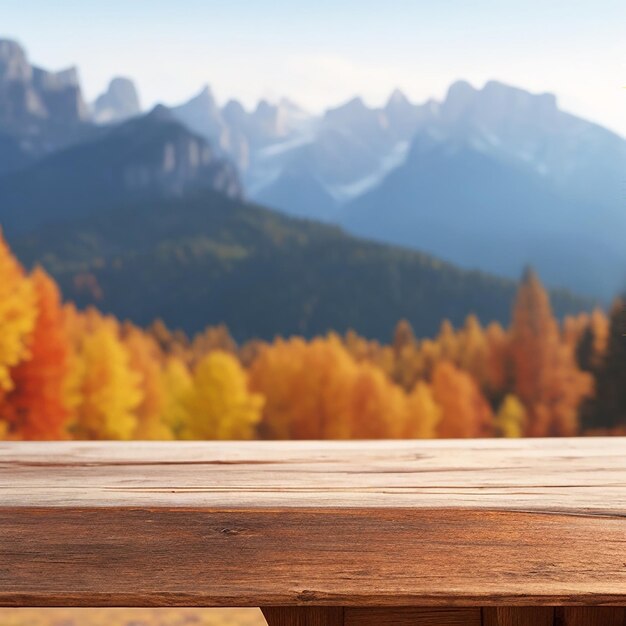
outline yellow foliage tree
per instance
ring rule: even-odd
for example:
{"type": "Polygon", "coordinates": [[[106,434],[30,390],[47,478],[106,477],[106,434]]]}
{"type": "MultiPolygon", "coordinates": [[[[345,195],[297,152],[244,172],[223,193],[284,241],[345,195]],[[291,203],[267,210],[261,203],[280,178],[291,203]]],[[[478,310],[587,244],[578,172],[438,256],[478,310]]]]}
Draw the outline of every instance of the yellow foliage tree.
{"type": "Polygon", "coordinates": [[[133,439],[150,440],[167,440],[172,438],[172,433],[169,427],[161,418],[167,400],[166,395],[166,390],[163,386],[161,373],[163,357],[156,341],[149,335],[134,326],[125,325],[123,342],[129,354],[131,369],[139,376],[142,399],[135,411],[137,419],[137,426],[133,439]]]}
{"type": "Polygon", "coordinates": [[[351,422],[350,437],[359,439],[394,438],[403,436],[405,428],[406,412],[406,397],[402,389],[391,382],[380,369],[368,363],[358,364],[351,383],[352,387],[351,394],[350,413],[352,417],[351,422]]]}
{"type": "Polygon", "coordinates": [[[527,416],[525,407],[514,394],[508,394],[504,399],[495,418],[495,424],[497,432],[502,436],[508,438],[517,438],[522,436],[526,427],[527,416]]]}
{"type": "Polygon", "coordinates": [[[409,395],[407,399],[407,413],[405,429],[403,435],[405,438],[435,438],[437,435],[437,430],[441,417],[441,410],[434,398],[431,388],[427,383],[420,381],[409,395]]]}
{"type": "Polygon", "coordinates": [[[179,357],[169,357],[161,371],[161,386],[164,392],[165,400],[161,414],[161,419],[169,427],[175,438],[181,438],[188,418],[185,403],[193,388],[193,379],[185,363],[179,357]]]}
{"type": "Polygon", "coordinates": [[[0,231],[0,395],[12,389],[13,385],[10,375],[10,369],[16,365],[28,355],[28,339],[34,328],[37,315],[36,296],[32,283],[26,278],[22,268],[10,251],[0,231]]]}
{"type": "Polygon", "coordinates": [[[256,426],[260,419],[263,402],[262,396],[249,391],[247,376],[237,359],[228,353],[217,350],[210,353],[200,360],[194,372],[192,387],[184,400],[184,406],[186,410],[186,422],[183,432],[183,437],[191,439],[250,439],[254,436],[256,426]]]}
{"type": "Polygon", "coordinates": [[[482,389],[487,389],[489,382],[489,358],[488,341],[485,333],[478,319],[475,315],[469,315],[466,320],[465,324],[459,335],[459,340],[457,364],[461,369],[469,373],[482,389]]]}
{"type": "Polygon", "coordinates": [[[76,417],[74,433],[77,438],[90,439],[131,439],[136,431],[138,422],[135,411],[142,401],[142,395],[140,387],[140,376],[132,370],[128,352],[116,333],[113,325],[106,318],[96,329],[85,334],[79,345],[75,393],[77,398],[76,417]]]}

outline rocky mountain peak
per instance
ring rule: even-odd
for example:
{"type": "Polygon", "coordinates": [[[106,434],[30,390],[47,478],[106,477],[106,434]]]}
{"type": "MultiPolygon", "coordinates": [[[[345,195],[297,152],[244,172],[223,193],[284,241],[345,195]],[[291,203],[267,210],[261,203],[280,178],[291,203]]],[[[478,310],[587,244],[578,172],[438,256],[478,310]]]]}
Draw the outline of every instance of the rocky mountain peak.
{"type": "Polygon", "coordinates": [[[407,97],[400,89],[396,88],[390,95],[387,102],[385,107],[386,109],[403,107],[402,108],[410,107],[412,106],[410,102],[407,97]]]}
{"type": "Polygon", "coordinates": [[[190,106],[194,106],[199,109],[202,108],[212,112],[218,110],[218,107],[212,91],[209,85],[204,85],[198,94],[190,99],[186,104],[190,106]]]}
{"type": "Polygon", "coordinates": [[[513,87],[497,81],[488,81],[478,95],[481,106],[508,112],[508,115],[523,115],[539,119],[544,116],[556,113],[557,109],[557,101],[555,96],[550,93],[534,94],[519,88],[513,87]]]}
{"type": "Polygon", "coordinates": [[[551,93],[536,94],[492,80],[486,83],[482,89],[478,90],[465,81],[456,82],[450,88],[446,98],[441,107],[443,115],[448,121],[454,121],[462,118],[488,124],[495,123],[502,123],[513,120],[520,121],[525,121],[532,125],[542,124],[552,119],[558,112],[556,97],[551,93]]]}
{"type": "Polygon", "coordinates": [[[246,118],[247,114],[245,109],[239,101],[231,98],[222,109],[222,113],[224,117],[229,124],[242,124],[246,118]]]}
{"type": "Polygon", "coordinates": [[[111,80],[106,91],[95,100],[93,107],[94,120],[98,123],[112,123],[121,121],[137,115],[141,112],[141,107],[138,93],[135,84],[131,79],[123,77],[116,77],[111,80]]]}
{"type": "Polygon", "coordinates": [[[451,120],[459,117],[464,114],[474,101],[477,91],[471,84],[466,81],[460,80],[452,84],[449,88],[445,99],[442,105],[442,112],[445,117],[451,120]]]}
{"type": "Polygon", "coordinates": [[[5,39],[0,39],[0,82],[11,81],[27,82],[31,80],[32,76],[32,68],[28,62],[25,50],[16,41],[5,39]]]}
{"type": "MultiPolygon", "coordinates": [[[[57,72],[51,72],[31,65],[23,48],[16,42],[9,40],[0,40],[0,127],[4,127],[14,134],[18,135],[22,132],[47,134],[45,130],[36,126],[42,124],[75,126],[88,119],[88,110],[82,97],[77,69],[71,68],[57,72]]],[[[57,139],[50,137],[42,138],[44,144],[50,145],[57,143],[57,139]]],[[[36,142],[39,137],[32,137],[36,142]]]]}

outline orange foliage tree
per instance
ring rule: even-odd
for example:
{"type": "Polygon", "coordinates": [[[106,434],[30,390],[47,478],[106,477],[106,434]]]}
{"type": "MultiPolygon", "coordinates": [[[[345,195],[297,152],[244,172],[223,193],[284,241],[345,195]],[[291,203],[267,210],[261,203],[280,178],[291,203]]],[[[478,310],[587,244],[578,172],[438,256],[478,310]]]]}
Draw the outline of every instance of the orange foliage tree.
{"type": "Polygon", "coordinates": [[[578,432],[578,410],[582,400],[592,392],[592,378],[578,368],[572,346],[562,340],[557,323],[552,313],[547,294],[534,272],[528,271],[524,278],[516,299],[511,330],[511,355],[515,384],[515,393],[528,409],[526,436],[573,435],[578,432]]]}
{"type": "Polygon", "coordinates": [[[388,379],[381,370],[366,362],[359,363],[351,356],[338,337],[332,335],[327,338],[316,338],[309,343],[299,338],[280,340],[264,348],[251,367],[251,383],[253,388],[264,395],[266,399],[262,428],[265,436],[282,439],[335,439],[401,436],[406,427],[406,399],[401,389],[388,379]]]}
{"type": "Polygon", "coordinates": [[[67,437],[66,427],[70,414],[67,384],[69,371],[69,343],[64,324],[59,291],[53,280],[40,268],[33,273],[32,281],[36,295],[36,307],[37,313],[34,329],[28,342],[29,351],[28,356],[11,371],[13,387],[6,397],[4,411],[11,432],[19,434],[20,438],[33,440],[60,439],[67,437]]]}
{"type": "Polygon", "coordinates": [[[450,362],[443,361],[435,367],[432,384],[435,401],[441,408],[441,421],[439,426],[438,435],[445,438],[461,438],[485,436],[489,434],[493,420],[491,409],[474,381],[469,374],[460,370],[450,362]]]}

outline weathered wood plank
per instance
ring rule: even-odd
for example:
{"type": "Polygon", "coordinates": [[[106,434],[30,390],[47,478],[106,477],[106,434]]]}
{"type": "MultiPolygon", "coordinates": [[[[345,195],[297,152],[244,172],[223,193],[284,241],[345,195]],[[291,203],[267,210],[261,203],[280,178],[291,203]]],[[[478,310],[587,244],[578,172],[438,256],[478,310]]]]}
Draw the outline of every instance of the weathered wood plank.
{"type": "Polygon", "coordinates": [[[169,443],[114,443],[0,444],[0,606],[362,606],[478,607],[483,606],[626,605],[626,439],[616,439],[443,442],[169,443]]]}
{"type": "Polygon", "coordinates": [[[539,605],[605,603],[626,604],[626,574],[624,566],[624,520],[604,517],[451,510],[325,510],[279,511],[134,510],[106,509],[64,510],[60,509],[0,510],[0,605],[212,606],[244,606],[321,604],[355,606],[539,605]]]}
{"type": "Polygon", "coordinates": [[[344,626],[475,626],[481,626],[481,608],[448,608],[426,607],[383,607],[379,608],[345,608],[344,626]]]}
{"type": "Polygon", "coordinates": [[[121,507],[130,506],[244,508],[255,507],[398,507],[421,508],[446,507],[480,509],[567,511],[589,513],[626,514],[626,438],[581,438],[577,439],[339,442],[86,442],[17,443],[0,442],[0,480],[1,506],[32,506],[57,507],[86,506],[121,507]]]}
{"type": "Polygon", "coordinates": [[[626,609],[614,607],[561,607],[556,609],[555,626],[626,626],[626,609]]]}
{"type": "Polygon", "coordinates": [[[483,609],[483,626],[554,626],[555,613],[553,607],[487,607],[483,609]]]}

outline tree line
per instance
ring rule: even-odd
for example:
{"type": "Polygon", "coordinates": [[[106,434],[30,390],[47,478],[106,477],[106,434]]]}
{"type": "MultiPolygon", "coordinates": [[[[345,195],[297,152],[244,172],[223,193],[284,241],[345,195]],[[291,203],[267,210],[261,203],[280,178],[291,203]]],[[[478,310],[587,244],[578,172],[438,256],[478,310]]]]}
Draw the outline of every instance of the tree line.
{"type": "Polygon", "coordinates": [[[192,338],[157,321],[146,330],[93,309],[82,311],[62,301],[57,284],[41,267],[26,273],[0,235],[0,439],[298,439],[568,436],[583,434],[626,434],[626,353],[623,303],[617,299],[608,315],[599,310],[558,321],[552,313],[547,293],[532,270],[526,273],[520,284],[508,329],[495,322],[484,326],[471,314],[457,330],[445,320],[437,337],[418,339],[406,320],[399,321],[390,344],[369,340],[352,331],[340,336],[334,332],[308,340],[301,337],[277,338],[271,342],[255,340],[237,346],[225,326],[211,327],[192,338]]]}

